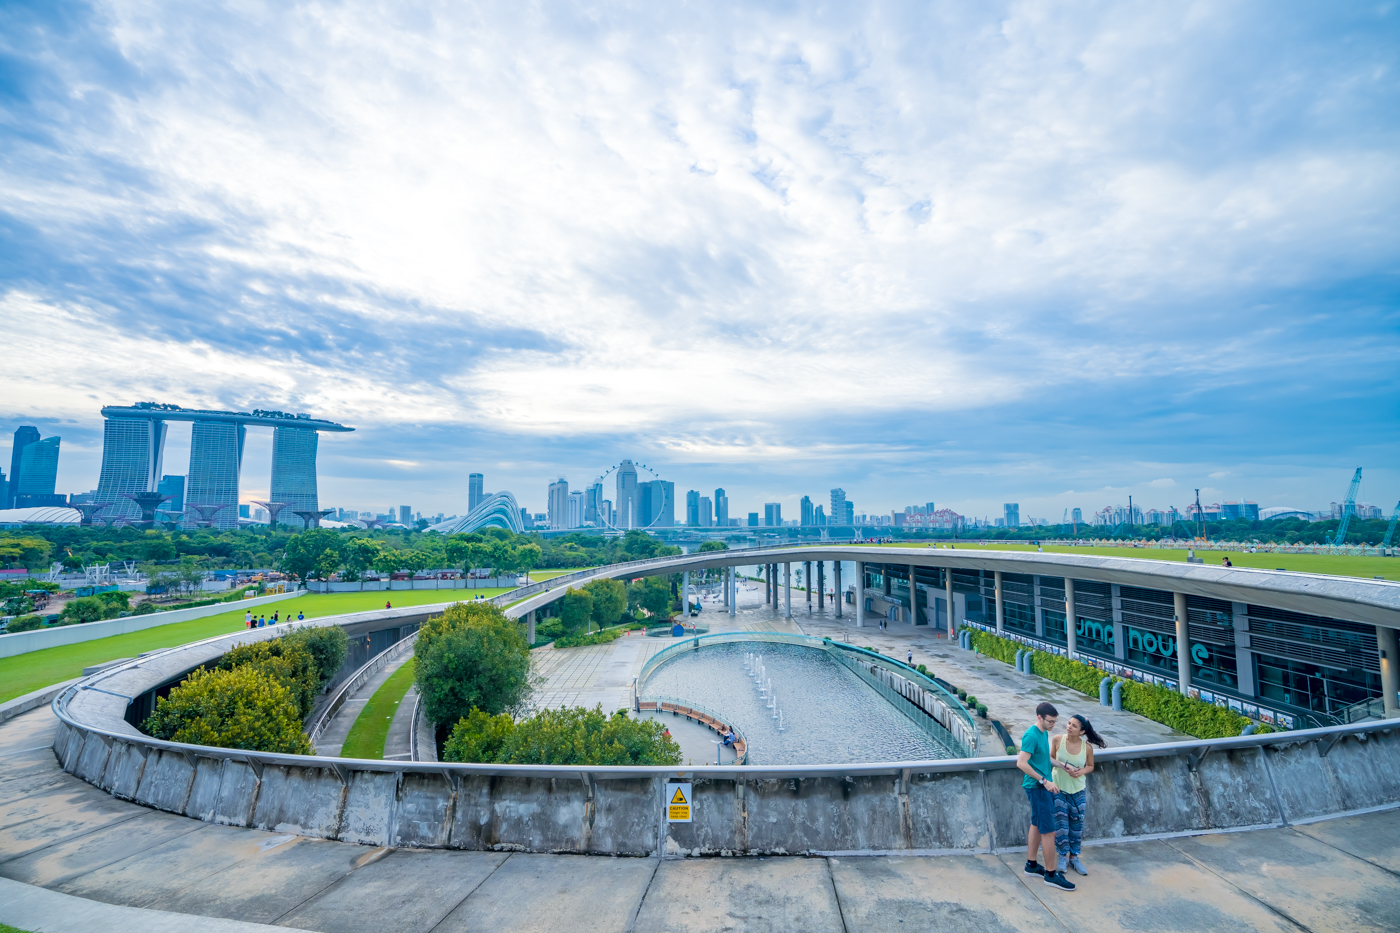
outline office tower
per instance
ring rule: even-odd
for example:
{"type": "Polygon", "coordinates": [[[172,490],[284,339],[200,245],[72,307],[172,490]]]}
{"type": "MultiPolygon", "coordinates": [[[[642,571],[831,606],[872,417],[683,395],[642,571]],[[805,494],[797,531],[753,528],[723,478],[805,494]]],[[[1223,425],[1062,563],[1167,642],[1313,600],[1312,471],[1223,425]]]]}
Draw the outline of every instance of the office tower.
{"type": "Polygon", "coordinates": [[[803,526],[810,526],[815,524],[814,516],[813,503],[809,496],[804,495],[800,502],[800,524],[803,526]]]}
{"type": "Polygon", "coordinates": [[[22,447],[13,500],[17,508],[46,505],[57,505],[66,502],[65,497],[55,496],[56,477],[61,439],[55,436],[27,443],[22,447]]]}
{"type": "Polygon", "coordinates": [[[157,491],[164,495],[171,496],[159,507],[159,511],[175,514],[184,512],[186,477],[182,475],[163,475],[157,487],[157,491]]]}
{"type": "Polygon", "coordinates": [[[637,505],[637,496],[638,478],[636,469],[631,459],[623,459],[617,471],[615,508],[617,517],[616,524],[617,529],[624,530],[640,527],[637,505]]]}
{"type": "Polygon", "coordinates": [[[765,503],[765,526],[778,527],[782,526],[781,507],[780,503],[765,503]]]}
{"type": "Polygon", "coordinates": [[[319,433],[313,429],[280,426],[274,429],[271,482],[270,489],[271,501],[287,503],[286,509],[277,517],[280,522],[293,527],[304,527],[306,523],[293,513],[297,511],[315,511],[319,509],[316,463],[319,433]]]}
{"type": "Polygon", "coordinates": [[[728,502],[726,490],[718,487],[715,491],[714,505],[715,513],[715,525],[723,527],[727,527],[729,524],[728,502]]]}
{"type": "Polygon", "coordinates": [[[399,523],[410,527],[413,523],[411,506],[405,505],[400,505],[398,509],[399,523]]]}
{"type": "Polygon", "coordinates": [[[748,515],[748,519],[747,523],[749,527],[755,528],[759,526],[759,514],[756,512],[750,512],[748,515]]]}
{"type": "Polygon", "coordinates": [[[830,521],[834,524],[842,524],[847,514],[847,502],[845,490],[840,488],[833,488],[830,492],[830,521]]]}
{"type": "Polygon", "coordinates": [[[816,505],[813,510],[813,519],[812,523],[817,526],[823,526],[827,525],[827,519],[824,507],[820,505],[816,505]]]}
{"type": "Polygon", "coordinates": [[[239,504],[237,508],[238,517],[242,519],[251,519],[251,515],[250,511],[251,507],[249,504],[239,504]]]}
{"type": "Polygon", "coordinates": [[[0,471],[0,508],[8,508],[10,500],[9,495],[9,484],[3,471],[0,471]]]}
{"type": "Polygon", "coordinates": [[[698,491],[691,490],[687,492],[686,503],[686,525],[690,527],[699,527],[699,503],[700,497],[698,491]]]}
{"type": "Polygon", "coordinates": [[[605,525],[605,516],[600,515],[600,504],[603,500],[603,486],[601,482],[596,482],[587,488],[585,494],[584,517],[584,523],[599,526],[605,525]]]}
{"type": "Polygon", "coordinates": [[[571,491],[568,502],[568,528],[582,528],[585,503],[584,491],[571,491]]]}
{"type": "Polygon", "coordinates": [[[668,481],[655,480],[639,484],[637,494],[637,521],[635,527],[646,528],[674,527],[674,484],[668,481]]]}
{"type": "MultiPolygon", "coordinates": [[[[524,507],[520,508],[521,527],[524,529],[529,529],[533,528],[533,520],[530,512],[524,507]]],[[[443,517],[440,513],[433,523],[435,524],[443,522],[443,517]]]]}
{"type": "Polygon", "coordinates": [[[714,518],[712,508],[712,501],[710,497],[700,496],[698,506],[698,523],[700,527],[713,527],[714,523],[714,518]]]}
{"type": "MultiPolygon", "coordinates": [[[[247,429],[241,424],[230,421],[196,421],[192,424],[191,439],[190,469],[186,489],[186,501],[189,506],[228,506],[212,515],[212,527],[226,529],[237,527],[237,520],[232,507],[238,503],[241,471],[241,461],[247,429]]],[[[290,514],[293,508],[314,508],[314,497],[310,506],[290,505],[280,518],[287,524],[300,524],[300,520],[290,514]]],[[[269,502],[289,502],[278,495],[280,491],[274,481],[269,502]]],[[[192,526],[198,516],[192,510],[185,524],[192,526]]],[[[277,445],[274,437],[274,478],[276,474],[277,445]]]]}
{"type": "Polygon", "coordinates": [[[1082,509],[1078,507],[1071,509],[1071,518],[1074,523],[1081,524],[1083,523],[1082,509]]]}
{"type": "Polygon", "coordinates": [[[616,527],[616,513],[613,508],[611,500],[603,499],[599,505],[599,512],[600,516],[608,526],[616,527]]]}
{"type": "Polygon", "coordinates": [[[929,515],[933,515],[936,511],[934,502],[927,502],[925,508],[925,514],[929,515]]]}
{"type": "Polygon", "coordinates": [[[469,499],[468,508],[469,512],[474,509],[482,502],[485,497],[484,492],[484,475],[479,473],[471,473],[469,476],[469,499]]]}
{"type": "Polygon", "coordinates": [[[24,446],[40,441],[40,434],[37,428],[33,426],[21,426],[14,431],[9,477],[9,488],[7,496],[3,501],[3,508],[13,508],[15,498],[18,493],[19,479],[21,475],[21,459],[24,446]]]}
{"type": "Polygon", "coordinates": [[[547,512],[550,529],[567,529],[569,492],[567,480],[562,477],[548,487],[547,512]]]}
{"type": "Polygon", "coordinates": [[[1007,527],[1020,527],[1019,508],[1019,503],[1004,503],[1004,522],[1007,527]]]}

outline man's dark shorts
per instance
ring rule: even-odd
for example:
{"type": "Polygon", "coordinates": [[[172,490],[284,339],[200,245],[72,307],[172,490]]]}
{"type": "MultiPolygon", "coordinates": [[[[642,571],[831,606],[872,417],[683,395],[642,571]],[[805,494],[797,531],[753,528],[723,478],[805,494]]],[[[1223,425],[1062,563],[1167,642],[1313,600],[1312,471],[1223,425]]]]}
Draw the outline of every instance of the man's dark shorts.
{"type": "Polygon", "coordinates": [[[1031,824],[1042,833],[1053,834],[1055,830],[1054,803],[1052,794],[1042,786],[1024,788],[1028,797],[1031,807],[1031,824]]]}

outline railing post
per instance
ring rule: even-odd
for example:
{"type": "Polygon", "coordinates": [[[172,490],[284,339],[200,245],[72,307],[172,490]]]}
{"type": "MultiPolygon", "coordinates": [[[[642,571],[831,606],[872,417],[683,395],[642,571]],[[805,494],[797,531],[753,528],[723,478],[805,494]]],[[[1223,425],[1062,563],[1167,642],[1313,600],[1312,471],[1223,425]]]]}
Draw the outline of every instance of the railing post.
{"type": "Polygon", "coordinates": [[[855,561],[856,574],[856,628],[864,627],[864,595],[865,565],[864,561],[855,561]]]}
{"type": "Polygon", "coordinates": [[[1188,694],[1191,683],[1191,668],[1190,641],[1186,594],[1178,592],[1174,594],[1174,601],[1179,692],[1184,695],[1188,694]]]}
{"type": "Polygon", "coordinates": [[[1077,608],[1075,599],[1074,582],[1069,576],[1064,577],[1066,600],[1065,607],[1066,629],[1068,656],[1073,660],[1077,654],[1077,608]]]}

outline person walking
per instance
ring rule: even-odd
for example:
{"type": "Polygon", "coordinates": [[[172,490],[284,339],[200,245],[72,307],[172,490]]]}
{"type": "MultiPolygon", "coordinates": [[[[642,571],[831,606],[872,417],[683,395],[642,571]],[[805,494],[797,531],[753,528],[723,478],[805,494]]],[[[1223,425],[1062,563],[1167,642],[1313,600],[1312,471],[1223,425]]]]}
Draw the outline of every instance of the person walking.
{"type": "Polygon", "coordinates": [[[245,611],[245,627],[251,629],[253,625],[251,609],[247,611],[245,611]]]}
{"type": "Polygon", "coordinates": [[[1088,875],[1080,857],[1084,817],[1087,803],[1086,776],[1094,770],[1093,747],[1104,748],[1107,744],[1082,714],[1075,714],[1067,721],[1065,734],[1054,736],[1051,741],[1051,758],[1054,763],[1052,776],[1059,793],[1054,796],[1055,828],[1054,841],[1058,856],[1057,869],[1061,876],[1070,867],[1080,875],[1088,875]]]}
{"type": "Polygon", "coordinates": [[[1016,765],[1024,774],[1022,782],[1031,808],[1031,818],[1028,832],[1027,859],[1024,869],[1025,875],[1041,875],[1045,884],[1066,891],[1074,891],[1076,886],[1065,878],[1064,874],[1056,870],[1055,821],[1053,796],[1060,791],[1051,777],[1050,735],[1058,718],[1058,710],[1050,702],[1042,702],[1036,708],[1036,722],[1023,735],[1016,765]],[[1043,853],[1045,865],[1037,863],[1037,852],[1043,853]]]}

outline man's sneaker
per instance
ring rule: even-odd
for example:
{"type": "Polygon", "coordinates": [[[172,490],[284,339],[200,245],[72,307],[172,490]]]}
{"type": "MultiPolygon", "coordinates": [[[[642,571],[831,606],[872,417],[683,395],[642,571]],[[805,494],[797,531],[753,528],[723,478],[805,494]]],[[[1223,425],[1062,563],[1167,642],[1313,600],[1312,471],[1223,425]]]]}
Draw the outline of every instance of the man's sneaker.
{"type": "Polygon", "coordinates": [[[1057,872],[1063,875],[1067,871],[1068,865],[1067,856],[1061,855],[1058,857],[1057,872]]]}
{"type": "Polygon", "coordinates": [[[1065,891],[1072,891],[1076,889],[1076,885],[1068,881],[1062,873],[1055,872],[1046,873],[1043,880],[1045,884],[1053,886],[1065,891]]]}
{"type": "Polygon", "coordinates": [[[1027,875],[1044,875],[1045,871],[1038,862],[1028,860],[1025,865],[1024,872],[1027,875]]]}
{"type": "Polygon", "coordinates": [[[1071,856],[1069,859],[1069,866],[1080,875],[1085,876],[1089,875],[1078,856],[1071,856]]]}

